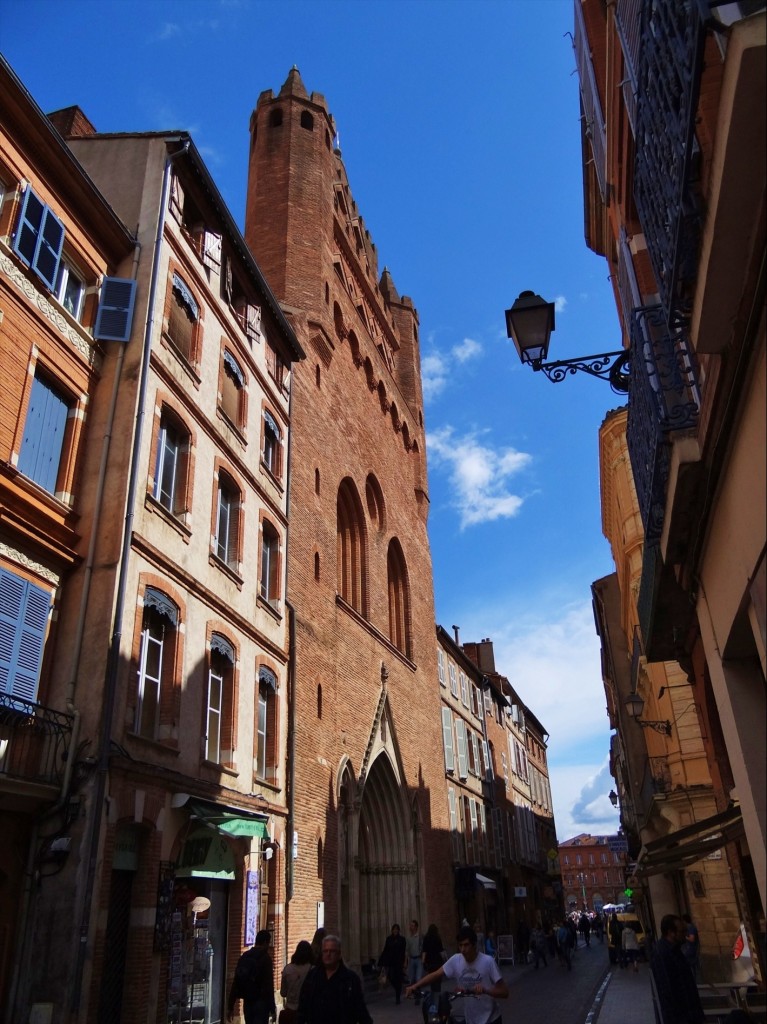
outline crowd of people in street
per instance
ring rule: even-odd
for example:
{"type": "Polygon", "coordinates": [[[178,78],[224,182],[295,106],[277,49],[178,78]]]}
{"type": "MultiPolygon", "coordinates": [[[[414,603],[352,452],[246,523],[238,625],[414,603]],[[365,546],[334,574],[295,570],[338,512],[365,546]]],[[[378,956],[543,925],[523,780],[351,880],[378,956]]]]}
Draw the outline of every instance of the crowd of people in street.
{"type": "MultiPolygon", "coordinates": [[[[270,931],[259,931],[253,947],[240,956],[229,995],[226,1018],[232,1022],[238,1001],[242,1001],[245,1024],[268,1024],[272,1018],[280,1024],[372,1024],[359,974],[344,965],[340,938],[319,928],[311,941],[300,941],[281,975],[280,993],[284,1004],[277,1015],[270,931]]],[[[485,935],[478,922],[472,928],[465,919],[456,937],[458,952],[449,956],[434,923],[421,935],[418,920],[412,919],[405,937],[396,923],[392,925],[377,961],[371,960],[381,986],[391,986],[398,1005],[403,995],[421,1006],[425,1024],[447,996],[441,992],[443,981],[452,982],[451,1001],[459,992],[464,1005],[459,1008],[467,1024],[501,1024],[499,1001],[510,995],[499,966],[496,936],[491,929],[485,935]]],[[[517,927],[515,963],[531,964],[535,970],[555,963],[570,972],[578,946],[590,948],[592,935],[602,945],[607,937],[613,963],[638,974],[640,960],[647,959],[636,929],[641,929],[632,914],[585,912],[564,915],[558,922],[537,924],[531,930],[525,921],[517,927]]],[[[700,969],[700,937],[689,915],[668,914],[661,920],[659,937],[649,958],[657,1001],[665,1024],[703,1024],[704,1016],[697,985],[700,969]]]]}

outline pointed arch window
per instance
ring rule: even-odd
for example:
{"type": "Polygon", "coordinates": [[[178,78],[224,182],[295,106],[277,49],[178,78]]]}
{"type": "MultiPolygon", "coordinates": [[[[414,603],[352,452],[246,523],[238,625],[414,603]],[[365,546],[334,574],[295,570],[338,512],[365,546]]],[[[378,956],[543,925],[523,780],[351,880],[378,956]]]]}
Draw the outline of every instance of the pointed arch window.
{"type": "Polygon", "coordinates": [[[274,781],[276,775],[277,678],[273,671],[265,666],[261,666],[258,673],[257,696],[256,746],[254,760],[254,774],[257,779],[264,781],[274,781]]]}
{"type": "Polygon", "coordinates": [[[230,763],[233,744],[232,737],[232,710],[234,683],[235,651],[230,641],[221,634],[215,632],[211,634],[206,709],[205,734],[205,759],[215,763],[230,763]]]}
{"type": "Polygon", "coordinates": [[[351,480],[347,478],[342,483],[339,489],[337,500],[337,591],[340,597],[363,616],[367,616],[367,597],[366,593],[367,565],[366,537],[362,507],[356,488],[351,480]]]}
{"type": "Polygon", "coordinates": [[[134,730],[137,734],[150,739],[162,738],[161,722],[163,709],[168,712],[173,681],[172,677],[179,617],[178,607],[165,593],[153,587],[146,587],[143,599],[143,614],[137,673],[137,698],[134,730]]]}
{"type": "Polygon", "coordinates": [[[406,564],[400,542],[395,538],[389,544],[387,560],[389,619],[389,637],[393,644],[410,659],[412,652],[410,617],[410,598],[406,564]]]}

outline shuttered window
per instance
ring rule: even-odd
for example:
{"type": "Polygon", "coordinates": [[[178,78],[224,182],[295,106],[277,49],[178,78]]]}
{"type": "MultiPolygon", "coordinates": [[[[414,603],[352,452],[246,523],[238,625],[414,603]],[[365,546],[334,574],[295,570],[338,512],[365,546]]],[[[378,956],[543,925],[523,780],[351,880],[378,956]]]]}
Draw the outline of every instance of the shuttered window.
{"type": "Polygon", "coordinates": [[[102,284],[98,313],[93,336],[99,340],[129,341],[131,332],[137,283],[133,280],[114,277],[106,277],[102,284]]]}
{"type": "Polygon", "coordinates": [[[51,598],[50,593],[4,569],[0,569],[0,693],[4,693],[25,701],[35,702],[37,698],[39,677],[51,598]]]}
{"type": "Polygon", "coordinates": [[[446,686],[446,679],[444,657],[443,651],[439,648],[437,652],[438,666],[438,679],[441,686],[446,686]]]}
{"type": "Polygon", "coordinates": [[[456,733],[458,760],[458,767],[459,777],[463,779],[467,778],[468,773],[467,768],[467,742],[466,727],[463,719],[456,718],[456,733]]]}
{"type": "Polygon", "coordinates": [[[449,708],[443,706],[442,713],[443,745],[446,771],[453,772],[455,768],[455,761],[452,722],[452,715],[449,708]]]}
{"type": "Polygon", "coordinates": [[[14,250],[24,263],[32,269],[50,290],[54,291],[64,240],[65,230],[63,225],[50,208],[39,199],[29,186],[25,192],[13,244],[14,250]]]}
{"type": "Polygon", "coordinates": [[[17,469],[47,491],[55,493],[69,409],[69,400],[45,377],[36,373],[32,387],[17,469]]]}

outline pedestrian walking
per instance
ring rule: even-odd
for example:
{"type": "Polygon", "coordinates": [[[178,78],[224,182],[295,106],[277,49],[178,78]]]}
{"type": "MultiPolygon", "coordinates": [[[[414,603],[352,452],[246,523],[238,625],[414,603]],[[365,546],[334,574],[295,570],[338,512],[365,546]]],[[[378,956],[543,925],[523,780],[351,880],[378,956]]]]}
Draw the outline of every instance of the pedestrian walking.
{"type": "Polygon", "coordinates": [[[533,957],[535,969],[539,970],[539,962],[543,960],[543,966],[546,967],[547,963],[546,951],[547,947],[546,937],[542,929],[537,924],[531,932],[530,941],[530,946],[533,957]]]}
{"type": "Polygon", "coordinates": [[[568,971],[572,970],[570,939],[570,932],[563,919],[559,925],[556,932],[557,948],[557,953],[559,961],[563,966],[566,966],[568,971]]]}
{"type": "Polygon", "coordinates": [[[574,920],[571,918],[567,918],[565,924],[568,930],[570,938],[570,944],[571,956],[574,957],[577,950],[578,942],[578,932],[574,920]]]}
{"type": "Polygon", "coordinates": [[[584,940],[585,946],[590,947],[591,922],[585,911],[581,913],[578,926],[578,930],[584,940]]]}
{"type": "MultiPolygon", "coordinates": [[[[409,985],[413,985],[419,980],[423,973],[422,950],[422,938],[420,934],[418,921],[414,919],[409,923],[409,934],[406,939],[407,967],[407,981],[409,985]]],[[[416,1006],[420,1001],[420,994],[416,994],[416,1006]]]]}
{"type": "Polygon", "coordinates": [[[681,947],[684,956],[694,976],[697,982],[700,966],[700,943],[698,930],[696,926],[693,922],[689,914],[680,915],[684,925],[684,940],[681,947]]]}
{"type": "Polygon", "coordinates": [[[501,1011],[496,1000],[508,998],[509,991],[498,966],[492,957],[478,951],[476,934],[471,927],[463,926],[457,934],[458,952],[433,972],[423,977],[417,984],[406,989],[406,997],[431,984],[433,980],[441,981],[443,977],[456,982],[456,987],[472,995],[464,996],[462,1012],[466,1024],[501,1024],[501,1011]]]}
{"type": "Polygon", "coordinates": [[[378,961],[378,966],[385,970],[388,983],[393,987],[395,995],[395,1003],[400,1004],[403,980],[406,967],[406,940],[400,933],[400,926],[395,923],[385,941],[383,949],[378,961]]]}
{"type": "Polygon", "coordinates": [[[523,964],[527,963],[527,956],[529,948],[530,938],[530,928],[524,919],[519,922],[517,929],[517,958],[519,963],[523,964]]]}
{"type": "MultiPolygon", "coordinates": [[[[422,943],[422,958],[424,974],[434,974],[437,970],[447,959],[443,943],[436,925],[432,923],[428,928],[422,943]]],[[[423,1014],[424,1024],[428,1024],[428,1008],[432,1003],[437,1004],[441,987],[441,980],[437,979],[430,983],[430,996],[423,996],[423,1014]]],[[[419,989],[416,994],[423,990],[419,989]]]]}
{"type": "Polygon", "coordinates": [[[322,963],[309,971],[301,988],[296,1024],[374,1024],[367,1009],[359,976],[342,962],[341,941],[338,936],[326,934],[322,941],[321,953],[322,963]]]}
{"type": "Polygon", "coordinates": [[[257,933],[254,946],[242,954],[238,961],[229,994],[227,1009],[227,1020],[232,1021],[237,1002],[242,999],[245,1024],[267,1024],[270,1016],[276,1016],[276,1008],[273,979],[273,964],[269,951],[271,944],[271,933],[265,929],[257,933]]]}
{"type": "Polygon", "coordinates": [[[278,1024],[295,1024],[301,987],[312,965],[312,954],[311,945],[307,940],[303,940],[298,943],[289,963],[284,967],[281,977],[280,994],[284,1000],[284,1005],[279,1015],[278,1024]]]}
{"type": "Polygon", "coordinates": [[[639,943],[636,933],[629,923],[625,924],[621,934],[621,945],[623,957],[622,964],[631,965],[632,969],[634,973],[638,972],[639,943]]]}
{"type": "Polygon", "coordinates": [[[321,956],[322,943],[326,934],[326,930],[323,926],[316,929],[316,930],[311,942],[312,958],[312,965],[318,965],[322,963],[322,954],[321,956]]]}
{"type": "Polygon", "coordinates": [[[600,943],[603,944],[604,938],[604,921],[601,913],[597,912],[594,919],[593,926],[593,930],[600,943]]]}
{"type": "Polygon", "coordinates": [[[696,983],[681,951],[681,944],[684,938],[684,924],[677,915],[670,914],[663,917],[660,928],[661,936],[655,945],[651,961],[651,968],[664,1024],[703,1024],[704,1015],[696,983]]]}
{"type": "Polygon", "coordinates": [[[608,925],[609,945],[609,956],[610,962],[614,964],[619,963],[621,956],[621,934],[623,926],[617,916],[617,912],[613,911],[608,925]]]}

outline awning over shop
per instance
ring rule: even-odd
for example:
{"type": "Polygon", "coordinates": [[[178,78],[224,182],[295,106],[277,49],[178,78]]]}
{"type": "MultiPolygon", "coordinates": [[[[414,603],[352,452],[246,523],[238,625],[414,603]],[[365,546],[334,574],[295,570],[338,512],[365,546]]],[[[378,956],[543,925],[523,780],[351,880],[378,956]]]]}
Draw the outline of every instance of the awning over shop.
{"type": "Polygon", "coordinates": [[[495,890],[497,887],[495,881],[477,872],[475,877],[477,884],[482,886],[483,888],[495,890]]]}
{"type": "Polygon", "coordinates": [[[235,880],[235,863],[233,853],[226,839],[209,828],[199,827],[191,832],[184,841],[175,870],[175,878],[209,878],[228,881],[235,880]]]}
{"type": "Polygon", "coordinates": [[[269,840],[265,817],[254,812],[229,807],[195,799],[189,799],[186,808],[189,812],[192,819],[196,819],[209,828],[215,829],[221,833],[233,837],[253,837],[269,840]]]}
{"type": "Polygon", "coordinates": [[[640,877],[677,870],[704,858],[719,850],[727,844],[743,837],[744,827],[740,805],[734,805],[725,811],[690,825],[646,844],[642,849],[637,860],[636,874],[640,877]]]}

